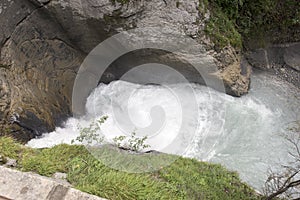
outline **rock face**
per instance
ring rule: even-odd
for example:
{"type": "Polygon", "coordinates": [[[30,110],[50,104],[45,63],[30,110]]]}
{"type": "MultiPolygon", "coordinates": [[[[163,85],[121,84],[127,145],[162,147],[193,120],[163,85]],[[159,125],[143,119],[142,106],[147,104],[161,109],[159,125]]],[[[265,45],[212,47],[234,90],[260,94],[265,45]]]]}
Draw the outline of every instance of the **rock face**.
{"type": "MultiPolygon", "coordinates": [[[[124,4],[109,0],[0,0],[0,24],[2,28],[0,35],[1,58],[0,63],[0,112],[1,126],[10,128],[15,136],[25,141],[34,137],[33,130],[40,132],[52,131],[63,119],[71,114],[72,96],[73,83],[77,72],[84,58],[94,47],[107,38],[119,32],[135,28],[156,26],[169,27],[189,36],[204,46],[207,55],[218,67],[217,71],[211,72],[224,81],[226,92],[235,96],[240,96],[248,92],[249,84],[250,69],[246,61],[241,62],[240,54],[229,46],[218,52],[213,49],[213,45],[204,33],[205,22],[209,19],[209,11],[203,12],[203,7],[198,0],[181,0],[177,1],[167,0],[156,0],[150,1],[144,0],[130,1],[124,4]],[[8,125],[8,118],[15,113],[20,115],[19,121],[26,125],[30,128],[25,129],[17,125],[8,125]]],[[[293,65],[294,61],[289,63],[293,65]]]]}
{"type": "Polygon", "coordinates": [[[287,44],[274,45],[270,45],[269,47],[257,49],[250,51],[246,54],[247,59],[252,66],[260,69],[272,71],[276,73],[280,77],[285,80],[294,84],[295,86],[300,87],[300,43],[285,43],[287,44]]]}
{"type": "MultiPolygon", "coordinates": [[[[2,125],[12,113],[20,113],[20,121],[39,132],[44,132],[49,130],[55,126],[62,118],[70,113],[69,105],[71,104],[71,94],[73,81],[80,62],[81,55],[80,51],[70,44],[69,40],[61,27],[56,23],[54,18],[46,10],[42,4],[32,1],[26,1],[18,0],[14,1],[1,1],[0,5],[1,9],[1,17],[0,22],[1,26],[4,31],[0,33],[1,59],[0,77],[1,79],[1,100],[0,105],[2,125]]],[[[12,128],[17,136],[27,140],[34,136],[28,133],[32,131],[16,126],[12,128]],[[24,130],[27,134],[21,134],[24,130]]]]}

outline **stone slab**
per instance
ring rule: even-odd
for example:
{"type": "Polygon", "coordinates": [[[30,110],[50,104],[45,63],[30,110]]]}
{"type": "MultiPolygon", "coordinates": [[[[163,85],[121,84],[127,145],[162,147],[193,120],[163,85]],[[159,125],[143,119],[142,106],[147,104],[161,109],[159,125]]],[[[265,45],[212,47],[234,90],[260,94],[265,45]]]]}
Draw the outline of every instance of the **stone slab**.
{"type": "Polygon", "coordinates": [[[105,199],[96,196],[81,192],[61,183],[49,178],[38,175],[32,173],[22,172],[1,166],[0,167],[0,200],[5,200],[9,199],[18,200],[76,200],[103,200],[105,199]]]}

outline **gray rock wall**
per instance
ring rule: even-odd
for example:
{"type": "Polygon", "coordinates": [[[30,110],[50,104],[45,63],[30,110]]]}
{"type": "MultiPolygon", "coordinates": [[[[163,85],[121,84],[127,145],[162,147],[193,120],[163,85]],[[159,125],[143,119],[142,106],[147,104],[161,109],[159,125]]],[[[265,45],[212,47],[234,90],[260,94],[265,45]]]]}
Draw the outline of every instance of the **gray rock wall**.
{"type": "Polygon", "coordinates": [[[270,45],[269,47],[257,49],[247,52],[246,56],[248,61],[252,66],[260,69],[267,70],[271,71],[275,73],[280,77],[294,84],[295,86],[300,87],[300,43],[287,43],[285,44],[270,45]]]}

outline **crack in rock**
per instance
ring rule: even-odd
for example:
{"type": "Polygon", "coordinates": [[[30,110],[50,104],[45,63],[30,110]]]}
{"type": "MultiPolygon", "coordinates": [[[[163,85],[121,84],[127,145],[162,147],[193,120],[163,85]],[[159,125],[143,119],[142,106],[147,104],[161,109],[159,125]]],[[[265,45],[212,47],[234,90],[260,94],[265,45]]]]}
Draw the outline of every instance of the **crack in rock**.
{"type": "Polygon", "coordinates": [[[41,2],[34,0],[28,0],[29,2],[35,6],[38,6],[30,12],[24,17],[16,24],[15,28],[10,35],[10,36],[5,39],[2,46],[6,46],[6,45],[11,38],[14,34],[18,28],[20,26],[25,22],[38,10],[43,8],[48,5],[51,1],[49,0],[48,1],[46,0],[43,4],[43,0],[41,0],[42,2],[41,2]]]}

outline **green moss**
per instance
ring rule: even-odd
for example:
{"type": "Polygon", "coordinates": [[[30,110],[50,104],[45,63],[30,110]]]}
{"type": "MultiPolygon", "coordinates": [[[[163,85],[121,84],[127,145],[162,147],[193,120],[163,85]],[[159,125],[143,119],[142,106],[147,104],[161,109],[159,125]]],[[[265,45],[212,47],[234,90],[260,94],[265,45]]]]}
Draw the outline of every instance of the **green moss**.
{"type": "Polygon", "coordinates": [[[109,199],[189,199],[187,200],[196,199],[260,199],[250,187],[240,181],[237,174],[229,171],[219,165],[200,162],[194,159],[189,159],[171,155],[171,157],[177,157],[177,160],[171,165],[156,172],[135,174],[118,171],[108,167],[93,157],[83,146],[73,145],[60,145],[47,149],[34,150],[23,146],[15,142],[12,138],[0,137],[0,155],[14,158],[18,160],[18,169],[25,171],[33,171],[42,175],[50,176],[57,171],[67,173],[69,182],[75,187],[83,191],[109,199]]]}
{"type": "Polygon", "coordinates": [[[24,148],[19,144],[12,138],[11,137],[7,137],[5,136],[0,138],[0,155],[1,155],[5,157],[9,157],[15,159],[17,159],[22,152],[23,152],[24,148]]]}
{"type": "Polygon", "coordinates": [[[38,150],[33,153],[31,152],[24,155],[23,158],[20,163],[21,165],[21,169],[24,171],[33,171],[41,175],[48,176],[50,176],[56,172],[68,172],[68,163],[74,158],[80,156],[87,156],[88,154],[87,150],[82,146],[72,145],[74,146],[66,145],[59,145],[49,149],[38,150]]]}
{"type": "Polygon", "coordinates": [[[200,162],[194,159],[179,158],[178,160],[168,167],[164,169],[159,172],[161,177],[175,185],[182,190],[186,191],[188,199],[221,199],[225,200],[240,199],[246,200],[247,199],[258,199],[259,197],[254,195],[253,190],[249,188],[246,184],[242,183],[239,178],[237,173],[230,172],[220,165],[215,165],[203,162],[200,162]]]}
{"type": "Polygon", "coordinates": [[[244,5],[239,11],[239,15],[237,23],[239,30],[242,34],[246,43],[252,43],[256,40],[264,41],[263,46],[267,43],[274,43],[293,42],[300,41],[300,0],[259,0],[255,1],[245,0],[244,5]]]}
{"type": "MultiPolygon", "coordinates": [[[[223,47],[229,44],[235,47],[247,46],[261,47],[265,46],[269,43],[293,42],[300,41],[300,0],[254,0],[209,0],[209,9],[211,13],[211,17],[206,26],[206,32],[218,47],[223,47]]],[[[200,0],[201,4],[207,0],[200,0]]]]}
{"type": "Polygon", "coordinates": [[[185,195],[184,191],[181,191],[170,183],[152,177],[151,174],[132,174],[119,171],[109,168],[104,165],[96,160],[91,156],[86,157],[74,159],[70,164],[70,169],[68,175],[70,182],[76,185],[77,188],[83,191],[100,196],[105,198],[112,199],[180,199],[184,199],[185,195]]]}
{"type": "Polygon", "coordinates": [[[240,34],[237,30],[233,21],[228,18],[227,15],[222,12],[222,10],[216,7],[212,11],[212,15],[210,19],[206,25],[205,31],[207,34],[212,40],[216,46],[216,47],[221,48],[226,47],[224,46],[230,45],[237,48],[241,48],[242,46],[242,39],[240,34]]]}

